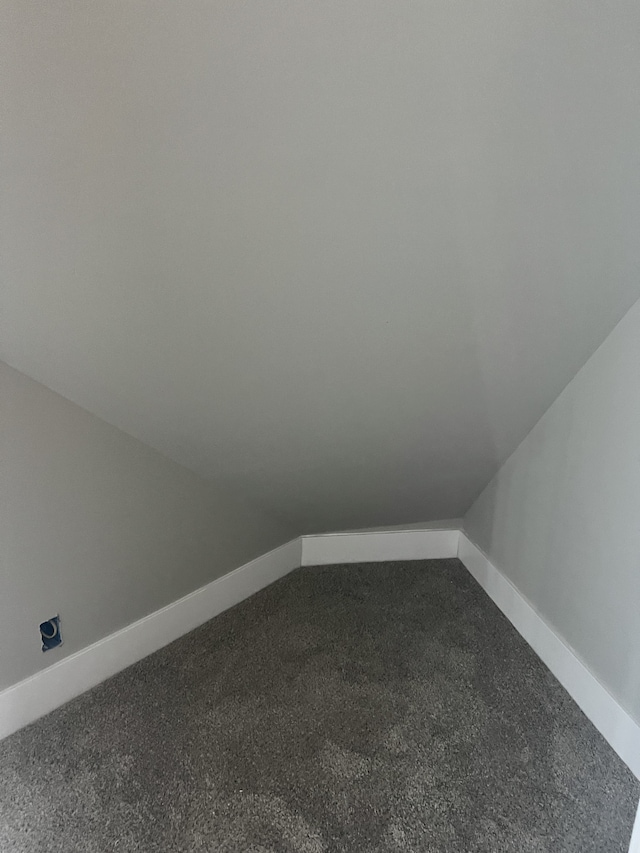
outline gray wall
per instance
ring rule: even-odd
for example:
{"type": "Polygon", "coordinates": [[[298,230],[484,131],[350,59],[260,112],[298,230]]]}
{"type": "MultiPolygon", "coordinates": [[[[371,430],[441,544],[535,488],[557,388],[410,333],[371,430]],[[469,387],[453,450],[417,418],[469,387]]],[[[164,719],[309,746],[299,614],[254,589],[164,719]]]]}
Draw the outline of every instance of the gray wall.
{"type": "Polygon", "coordinates": [[[0,359],[205,477],[222,471],[234,486],[305,532],[392,525],[459,517],[640,294],[640,109],[639,0],[317,0],[191,0],[95,0],[17,0],[0,4],[0,71],[2,102],[0,359]]]}
{"type": "Polygon", "coordinates": [[[227,488],[218,488],[39,384],[0,362],[0,690],[202,585],[291,538],[290,531],[230,493],[227,488]],[[38,624],[59,612],[63,621],[64,648],[44,654],[40,651],[38,624]]]}
{"type": "Polygon", "coordinates": [[[636,720],[640,718],[640,302],[633,307],[550,408],[468,511],[463,525],[471,539],[482,548],[574,650],[636,720]]]}

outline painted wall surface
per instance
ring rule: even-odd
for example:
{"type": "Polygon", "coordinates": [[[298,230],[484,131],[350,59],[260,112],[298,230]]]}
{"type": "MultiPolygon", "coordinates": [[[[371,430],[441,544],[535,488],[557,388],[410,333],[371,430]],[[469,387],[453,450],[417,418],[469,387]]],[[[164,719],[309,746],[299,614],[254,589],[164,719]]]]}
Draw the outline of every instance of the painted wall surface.
{"type": "Polygon", "coordinates": [[[223,488],[218,488],[72,403],[0,362],[0,689],[5,688],[214,579],[291,538],[290,531],[223,488]],[[38,624],[59,612],[65,644],[59,650],[41,653],[38,624]]]}
{"type": "Polygon", "coordinates": [[[640,302],[633,307],[549,409],[471,507],[463,523],[466,532],[574,650],[631,715],[640,719],[640,302]]]}
{"type": "Polygon", "coordinates": [[[289,519],[299,533],[381,526],[459,517],[640,294],[640,109],[640,3],[636,0],[320,0],[190,0],[18,1],[0,4],[1,151],[0,188],[0,358],[205,477],[223,473],[240,491],[289,519]]]}

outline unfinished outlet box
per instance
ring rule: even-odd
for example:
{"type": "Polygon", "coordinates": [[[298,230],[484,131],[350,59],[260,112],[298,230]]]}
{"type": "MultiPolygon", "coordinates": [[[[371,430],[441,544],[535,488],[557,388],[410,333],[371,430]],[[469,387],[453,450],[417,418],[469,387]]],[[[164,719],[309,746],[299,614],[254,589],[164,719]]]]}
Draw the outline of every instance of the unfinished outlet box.
{"type": "Polygon", "coordinates": [[[58,615],[41,623],[39,627],[42,643],[42,651],[45,652],[61,645],[62,639],[60,629],[60,617],[58,615]]]}

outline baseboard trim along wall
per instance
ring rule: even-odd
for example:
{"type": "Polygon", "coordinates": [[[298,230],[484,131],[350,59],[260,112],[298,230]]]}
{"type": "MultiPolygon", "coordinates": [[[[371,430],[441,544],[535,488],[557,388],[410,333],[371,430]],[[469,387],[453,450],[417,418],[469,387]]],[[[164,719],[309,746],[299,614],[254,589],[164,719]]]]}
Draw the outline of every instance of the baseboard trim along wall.
{"type": "Polygon", "coordinates": [[[510,581],[495,567],[484,553],[461,531],[459,539],[459,559],[567,691],[584,713],[636,776],[640,779],[640,727],[620,705],[575,653],[545,621],[510,581]]]}
{"type": "Polygon", "coordinates": [[[640,806],[639,804],[637,812],[628,853],[640,853],[640,806]]]}
{"type": "MultiPolygon", "coordinates": [[[[538,655],[635,775],[640,779],[640,727],[512,584],[459,529],[413,529],[356,533],[339,533],[301,537],[254,560],[188,595],[49,667],[0,693],[0,738],[5,737],[185,634],[300,566],[458,557],[472,575],[538,655]]],[[[636,824],[631,853],[640,853],[640,819],[636,824]]]]}
{"type": "Polygon", "coordinates": [[[199,626],[300,566],[301,562],[301,542],[299,538],[261,556],[180,599],[48,667],[0,693],[0,739],[30,723],[199,626]]]}
{"type": "Polygon", "coordinates": [[[190,631],[302,565],[456,557],[459,531],[455,529],[429,530],[401,530],[307,536],[296,539],[256,559],[157,611],[67,657],[0,693],[0,739],[6,737],[190,631]]]}
{"type": "Polygon", "coordinates": [[[448,558],[457,556],[459,533],[459,529],[453,529],[395,530],[370,532],[340,533],[306,536],[302,537],[302,566],[369,562],[448,558]]]}

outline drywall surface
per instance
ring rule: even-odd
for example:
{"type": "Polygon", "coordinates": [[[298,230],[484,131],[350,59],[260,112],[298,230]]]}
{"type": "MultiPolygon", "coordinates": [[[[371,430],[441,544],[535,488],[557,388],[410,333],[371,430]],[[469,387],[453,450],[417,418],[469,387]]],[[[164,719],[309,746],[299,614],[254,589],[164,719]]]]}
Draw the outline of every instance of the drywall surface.
{"type": "Polygon", "coordinates": [[[216,487],[58,395],[0,362],[0,690],[214,579],[291,538],[289,530],[227,491],[216,487]],[[42,654],[39,641],[39,622],[60,613],[64,647],[42,654]]]}
{"type": "Polygon", "coordinates": [[[255,0],[77,2],[73,0],[22,0],[0,4],[2,106],[0,358],[202,475],[224,475],[241,490],[289,519],[299,533],[368,527],[459,517],[640,294],[640,109],[640,3],[636,0],[423,0],[255,0]]]}
{"type": "Polygon", "coordinates": [[[464,530],[576,652],[597,677],[636,720],[640,719],[640,302],[633,307],[541,419],[472,506],[464,521],[464,530]]]}
{"type": "Polygon", "coordinates": [[[370,532],[375,533],[387,531],[418,530],[460,529],[463,524],[463,518],[457,518],[453,519],[441,519],[428,522],[418,522],[414,523],[372,528],[365,528],[342,531],[334,531],[340,533],[361,533],[370,532]]]}

